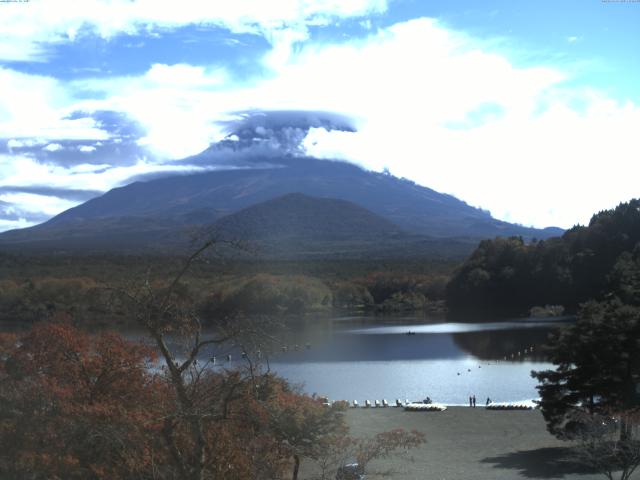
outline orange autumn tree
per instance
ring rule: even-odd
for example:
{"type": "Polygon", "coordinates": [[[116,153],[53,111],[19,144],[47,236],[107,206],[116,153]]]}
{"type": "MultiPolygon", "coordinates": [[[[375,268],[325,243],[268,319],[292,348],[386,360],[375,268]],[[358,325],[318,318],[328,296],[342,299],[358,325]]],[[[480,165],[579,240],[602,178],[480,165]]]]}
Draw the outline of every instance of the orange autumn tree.
{"type": "Polygon", "coordinates": [[[140,344],[128,342],[118,335],[106,333],[92,337],[66,324],[46,324],[37,326],[24,336],[0,335],[0,453],[0,471],[2,478],[144,478],[145,472],[151,472],[158,449],[153,433],[158,429],[155,406],[162,389],[155,376],[151,375],[148,368],[155,355],[150,349],[140,344]]]}
{"type": "Polygon", "coordinates": [[[291,390],[286,383],[280,382],[275,389],[275,394],[268,411],[270,425],[275,437],[279,439],[285,448],[285,452],[293,459],[292,473],[291,480],[297,480],[301,461],[301,457],[311,457],[324,438],[337,435],[345,435],[348,430],[343,415],[347,406],[346,402],[335,402],[331,406],[325,405],[320,398],[301,395],[291,390]]]}
{"type": "Polygon", "coordinates": [[[184,461],[193,461],[188,453],[196,450],[188,421],[179,416],[198,412],[207,454],[202,467],[203,477],[236,480],[285,478],[292,467],[294,455],[305,454],[309,441],[326,434],[342,431],[340,409],[327,409],[316,399],[294,392],[284,380],[269,373],[205,369],[187,383],[191,412],[181,411],[170,381],[154,361],[156,357],[147,346],[126,340],[114,333],[90,335],[67,324],[39,324],[23,335],[0,334],[0,478],[69,479],[99,478],[104,479],[183,479],[182,466],[177,463],[171,448],[175,446],[184,461]]]}

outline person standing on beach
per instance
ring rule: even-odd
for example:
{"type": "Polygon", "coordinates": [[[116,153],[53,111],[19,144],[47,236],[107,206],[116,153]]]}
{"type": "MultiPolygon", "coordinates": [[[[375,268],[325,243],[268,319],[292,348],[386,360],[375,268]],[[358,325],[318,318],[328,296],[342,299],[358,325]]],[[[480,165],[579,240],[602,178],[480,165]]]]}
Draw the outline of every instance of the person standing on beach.
{"type": "Polygon", "coordinates": [[[473,403],[472,396],[469,396],[469,407],[472,407],[473,405],[473,403]]]}
{"type": "Polygon", "coordinates": [[[475,395],[472,396],[472,400],[473,408],[477,407],[476,406],[476,399],[475,395]]]}

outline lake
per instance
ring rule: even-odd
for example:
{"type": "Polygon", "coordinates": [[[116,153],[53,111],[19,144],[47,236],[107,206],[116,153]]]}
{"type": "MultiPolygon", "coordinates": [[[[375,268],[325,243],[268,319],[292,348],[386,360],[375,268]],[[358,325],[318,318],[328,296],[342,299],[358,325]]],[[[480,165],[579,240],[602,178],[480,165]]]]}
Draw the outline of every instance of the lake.
{"type": "MultiPolygon", "coordinates": [[[[278,347],[268,358],[264,354],[262,359],[274,371],[301,387],[308,393],[326,396],[333,400],[357,400],[361,405],[366,400],[387,399],[390,403],[397,399],[421,400],[429,396],[433,401],[453,405],[467,405],[469,396],[475,395],[479,404],[483,404],[488,396],[495,402],[514,402],[537,398],[536,382],[530,375],[531,371],[552,368],[542,354],[541,348],[550,332],[560,326],[564,321],[521,319],[510,321],[491,321],[479,323],[453,323],[437,318],[370,316],[356,316],[301,320],[277,335],[278,347]]],[[[237,368],[246,364],[237,345],[227,350],[202,352],[203,360],[215,354],[217,359],[215,368],[237,368]],[[231,353],[231,361],[226,360],[227,353],[231,353]]],[[[141,331],[121,331],[127,338],[139,340],[146,337],[141,331]]],[[[12,330],[8,325],[2,325],[0,330],[12,330]]]]}
{"type": "Polygon", "coordinates": [[[434,401],[455,405],[466,405],[470,395],[476,395],[478,402],[483,404],[488,396],[495,402],[519,401],[537,398],[536,382],[530,375],[530,371],[553,368],[541,354],[541,348],[550,332],[562,323],[544,320],[527,320],[475,323],[450,323],[443,321],[412,318],[347,317],[308,324],[286,334],[283,339],[288,351],[275,354],[269,360],[270,368],[291,381],[302,385],[305,392],[328,396],[331,400],[357,400],[362,405],[365,400],[386,399],[391,402],[397,399],[420,400],[428,396],[434,401]]]}

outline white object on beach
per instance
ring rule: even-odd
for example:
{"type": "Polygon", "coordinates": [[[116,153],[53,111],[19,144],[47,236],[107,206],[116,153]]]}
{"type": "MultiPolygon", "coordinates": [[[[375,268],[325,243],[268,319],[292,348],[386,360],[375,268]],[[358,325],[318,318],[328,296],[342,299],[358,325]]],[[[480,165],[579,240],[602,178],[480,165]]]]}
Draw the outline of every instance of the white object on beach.
{"type": "Polygon", "coordinates": [[[531,410],[535,407],[532,403],[528,402],[503,402],[499,403],[492,403],[484,407],[489,410],[531,410]]]}
{"type": "Polygon", "coordinates": [[[369,400],[365,400],[365,407],[367,408],[371,407],[371,402],[369,400]]]}
{"type": "Polygon", "coordinates": [[[359,405],[357,400],[354,400],[353,403],[353,408],[357,408],[359,405]]]}
{"type": "Polygon", "coordinates": [[[386,399],[383,399],[382,402],[382,406],[384,407],[388,407],[388,403],[386,399]]]}
{"type": "Polygon", "coordinates": [[[380,402],[379,400],[375,400],[375,407],[380,407],[380,402]]]}
{"type": "Polygon", "coordinates": [[[409,403],[404,406],[405,411],[425,411],[429,412],[434,411],[444,411],[447,409],[447,405],[436,403],[424,404],[426,403],[409,403]]]}

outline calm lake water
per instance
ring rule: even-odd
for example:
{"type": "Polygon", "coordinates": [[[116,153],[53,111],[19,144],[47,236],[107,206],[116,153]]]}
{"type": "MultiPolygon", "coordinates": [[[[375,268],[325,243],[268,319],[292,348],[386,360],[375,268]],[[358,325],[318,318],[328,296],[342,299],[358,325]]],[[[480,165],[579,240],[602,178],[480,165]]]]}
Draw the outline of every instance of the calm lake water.
{"type": "Polygon", "coordinates": [[[288,349],[271,357],[269,362],[271,369],[293,382],[301,384],[306,392],[327,396],[331,399],[357,400],[362,405],[365,400],[386,399],[391,402],[397,399],[420,400],[428,396],[435,401],[452,405],[468,404],[469,395],[476,395],[477,401],[483,404],[488,396],[495,402],[530,400],[538,397],[535,380],[530,376],[531,370],[541,370],[553,367],[539,353],[551,330],[559,327],[560,323],[543,320],[473,323],[449,323],[437,320],[426,323],[416,318],[407,318],[353,317],[336,319],[302,328],[287,335],[288,349]]]}
{"type": "MultiPolygon", "coordinates": [[[[530,375],[531,371],[552,368],[541,353],[548,334],[563,323],[557,321],[520,319],[516,321],[472,323],[452,323],[439,319],[407,317],[372,317],[344,317],[297,322],[295,327],[277,334],[279,345],[286,346],[286,352],[280,346],[268,358],[269,368],[292,382],[301,385],[305,392],[328,396],[331,400],[357,400],[361,405],[366,400],[386,399],[390,402],[400,399],[421,400],[428,396],[434,401],[454,405],[466,405],[470,395],[475,395],[479,404],[483,404],[488,396],[496,403],[537,399],[536,382],[530,375]]],[[[238,346],[229,350],[203,352],[203,359],[216,354],[216,368],[233,368],[246,366],[238,346]],[[227,353],[231,353],[231,361],[226,360],[227,353]]],[[[121,332],[131,339],[145,338],[141,332],[121,332]]]]}

